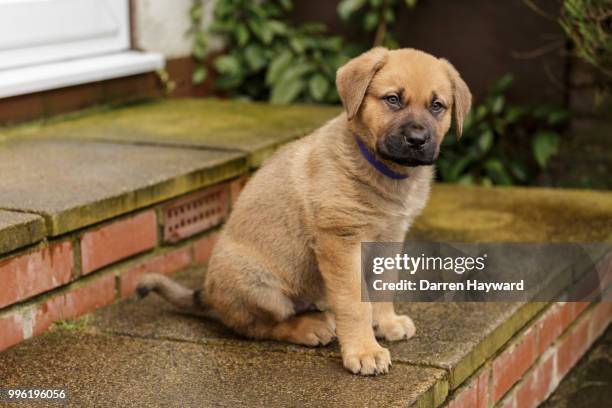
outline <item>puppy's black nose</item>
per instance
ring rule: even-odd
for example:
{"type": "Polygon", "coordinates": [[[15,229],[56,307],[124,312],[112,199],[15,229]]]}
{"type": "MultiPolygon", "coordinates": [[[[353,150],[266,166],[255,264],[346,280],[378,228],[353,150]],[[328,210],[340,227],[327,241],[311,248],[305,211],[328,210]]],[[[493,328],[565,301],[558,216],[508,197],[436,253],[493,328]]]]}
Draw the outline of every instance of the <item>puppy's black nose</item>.
{"type": "Polygon", "coordinates": [[[406,141],[410,146],[415,147],[419,147],[423,145],[427,142],[428,138],[428,134],[425,132],[410,132],[406,137],[406,141]]]}
{"type": "Polygon", "coordinates": [[[429,133],[425,127],[415,122],[407,122],[403,127],[403,132],[407,144],[412,147],[420,147],[428,141],[429,137],[429,133]]]}

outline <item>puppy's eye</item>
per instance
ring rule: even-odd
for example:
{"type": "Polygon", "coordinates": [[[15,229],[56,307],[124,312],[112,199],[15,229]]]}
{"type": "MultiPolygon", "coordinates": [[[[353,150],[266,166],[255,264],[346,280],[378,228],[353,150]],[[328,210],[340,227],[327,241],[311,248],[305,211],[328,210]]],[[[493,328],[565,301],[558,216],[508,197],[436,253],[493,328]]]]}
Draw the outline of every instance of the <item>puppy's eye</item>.
{"type": "Polygon", "coordinates": [[[396,107],[400,106],[400,99],[398,95],[392,94],[384,97],[383,98],[387,103],[396,107]]]}
{"type": "Polygon", "coordinates": [[[443,111],[446,107],[440,101],[436,100],[434,101],[433,101],[430,107],[430,110],[434,113],[439,113],[443,111]]]}

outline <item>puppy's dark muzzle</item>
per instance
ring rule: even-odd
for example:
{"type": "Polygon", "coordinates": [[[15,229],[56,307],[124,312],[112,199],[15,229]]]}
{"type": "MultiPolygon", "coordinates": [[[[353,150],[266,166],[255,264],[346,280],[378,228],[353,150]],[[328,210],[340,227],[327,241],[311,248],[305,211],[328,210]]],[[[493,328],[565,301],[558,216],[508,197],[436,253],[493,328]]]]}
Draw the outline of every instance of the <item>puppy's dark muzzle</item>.
{"type": "Polygon", "coordinates": [[[431,132],[425,128],[418,129],[406,129],[406,131],[395,132],[388,135],[377,143],[377,151],[381,157],[401,165],[410,166],[431,165],[437,157],[437,147],[434,139],[431,135],[431,132]]]}
{"type": "Polygon", "coordinates": [[[409,122],[401,127],[400,131],[406,142],[409,148],[416,149],[418,150],[423,148],[431,139],[431,135],[428,129],[421,125],[413,122],[409,122]]]}

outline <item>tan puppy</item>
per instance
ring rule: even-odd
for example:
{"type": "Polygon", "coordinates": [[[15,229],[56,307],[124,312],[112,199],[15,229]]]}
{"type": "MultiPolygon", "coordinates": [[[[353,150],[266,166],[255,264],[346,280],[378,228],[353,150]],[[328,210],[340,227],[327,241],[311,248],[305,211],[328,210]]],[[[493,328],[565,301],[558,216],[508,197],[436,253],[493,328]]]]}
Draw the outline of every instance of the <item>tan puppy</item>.
{"type": "Polygon", "coordinates": [[[426,204],[433,176],[433,165],[443,138],[450,126],[453,111],[459,133],[471,103],[471,93],[450,62],[413,49],[390,50],[375,48],[351,60],[337,71],[337,87],[346,111],[310,135],[282,148],[254,176],[244,189],[221,235],[210,260],[202,289],[195,291],[184,288],[162,275],[148,275],[140,282],[139,293],[157,292],[172,303],[218,319],[238,333],[251,338],[280,340],[310,346],[328,344],[338,334],[344,366],[352,372],[367,375],[387,372],[391,363],[389,352],[378,344],[375,336],[393,341],[414,336],[415,328],[410,317],[396,314],[392,303],[369,303],[361,301],[360,246],[361,241],[402,241],[413,220],[426,204]],[[314,303],[323,311],[300,313],[314,303]]]}

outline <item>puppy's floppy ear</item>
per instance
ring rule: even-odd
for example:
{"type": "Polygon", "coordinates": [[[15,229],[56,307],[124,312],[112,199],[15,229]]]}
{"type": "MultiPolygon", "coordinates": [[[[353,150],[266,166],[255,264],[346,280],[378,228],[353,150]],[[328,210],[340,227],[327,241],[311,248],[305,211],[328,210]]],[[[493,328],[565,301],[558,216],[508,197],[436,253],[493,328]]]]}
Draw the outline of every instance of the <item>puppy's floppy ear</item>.
{"type": "Polygon", "coordinates": [[[384,64],[388,54],[388,49],[381,47],[376,47],[354,58],[338,69],[336,76],[336,84],[339,96],[347,112],[348,119],[350,120],[357,114],[366,93],[368,87],[374,75],[384,64]]]}
{"type": "Polygon", "coordinates": [[[466,117],[470,110],[472,102],[472,95],[467,85],[458,72],[450,62],[441,58],[441,62],[445,65],[452,84],[454,101],[453,104],[456,126],[456,133],[458,138],[462,135],[464,118],[466,117]]]}

